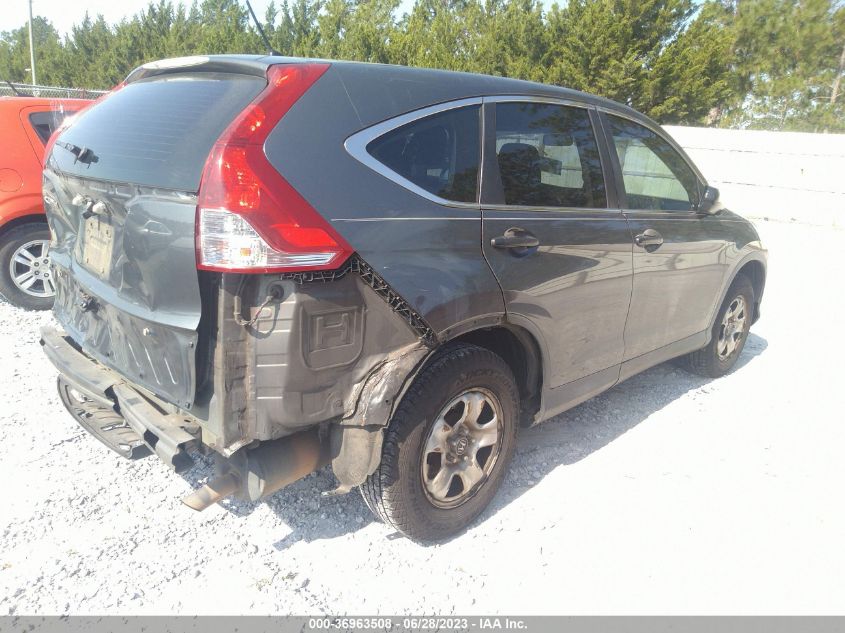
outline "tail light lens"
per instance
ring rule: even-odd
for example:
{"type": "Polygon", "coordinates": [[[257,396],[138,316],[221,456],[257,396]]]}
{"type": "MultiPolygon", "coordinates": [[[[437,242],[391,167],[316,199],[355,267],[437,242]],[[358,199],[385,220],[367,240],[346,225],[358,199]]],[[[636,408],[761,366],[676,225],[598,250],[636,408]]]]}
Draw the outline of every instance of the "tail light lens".
{"type": "Polygon", "coordinates": [[[337,268],[352,252],[351,248],[300,194],[269,163],[263,147],[268,135],[289,109],[328,68],[328,64],[272,65],[268,71],[268,85],[248,107],[233,121],[216,142],[206,162],[200,186],[197,217],[197,261],[200,269],[236,272],[264,272],[337,268]]]}

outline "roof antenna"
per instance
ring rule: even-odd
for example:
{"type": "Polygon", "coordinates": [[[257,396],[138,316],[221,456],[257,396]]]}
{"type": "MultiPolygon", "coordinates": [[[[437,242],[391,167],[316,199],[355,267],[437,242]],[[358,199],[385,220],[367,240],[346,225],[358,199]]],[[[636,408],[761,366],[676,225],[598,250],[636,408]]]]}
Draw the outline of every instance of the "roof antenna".
{"type": "Polygon", "coordinates": [[[267,51],[269,55],[281,56],[281,53],[274,49],[271,44],[255,14],[249,0],[245,0],[250,14],[261,37],[267,48],[267,51]]]}

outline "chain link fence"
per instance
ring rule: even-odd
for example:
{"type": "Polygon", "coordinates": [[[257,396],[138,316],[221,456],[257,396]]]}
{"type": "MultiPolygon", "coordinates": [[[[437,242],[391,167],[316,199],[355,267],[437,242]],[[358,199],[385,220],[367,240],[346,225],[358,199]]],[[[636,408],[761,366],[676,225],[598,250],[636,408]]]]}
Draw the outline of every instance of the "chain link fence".
{"type": "Polygon", "coordinates": [[[36,85],[20,83],[8,82],[4,81],[0,83],[0,96],[32,96],[46,98],[83,98],[93,99],[103,94],[108,91],[36,85]]]}

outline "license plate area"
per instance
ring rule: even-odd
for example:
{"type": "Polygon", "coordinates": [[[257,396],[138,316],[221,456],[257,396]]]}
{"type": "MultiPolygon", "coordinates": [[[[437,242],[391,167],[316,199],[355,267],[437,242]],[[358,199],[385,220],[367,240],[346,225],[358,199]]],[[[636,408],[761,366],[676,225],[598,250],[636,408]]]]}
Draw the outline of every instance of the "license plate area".
{"type": "Polygon", "coordinates": [[[92,303],[83,307],[80,301],[81,296],[94,294],[91,290],[80,285],[74,276],[65,269],[58,268],[54,314],[67,333],[84,353],[110,368],[133,384],[142,387],[163,400],[186,410],[192,408],[196,385],[195,365],[198,336],[197,331],[164,325],[132,314],[118,308],[96,295],[92,303]]]}
{"type": "Polygon", "coordinates": [[[114,244],[114,227],[99,215],[96,215],[85,219],[80,262],[86,269],[103,279],[109,278],[111,271],[111,267],[114,244]]]}

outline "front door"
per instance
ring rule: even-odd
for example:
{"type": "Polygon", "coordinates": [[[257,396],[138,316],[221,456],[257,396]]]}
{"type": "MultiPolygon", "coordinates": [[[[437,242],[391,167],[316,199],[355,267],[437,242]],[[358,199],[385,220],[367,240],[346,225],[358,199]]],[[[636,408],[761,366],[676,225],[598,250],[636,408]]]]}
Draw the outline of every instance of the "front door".
{"type": "Polygon", "coordinates": [[[551,389],[607,370],[591,392],[615,383],[624,348],[623,336],[632,283],[632,240],[621,210],[608,204],[615,196],[606,186],[602,166],[602,155],[597,140],[589,108],[551,103],[509,100],[487,105],[486,129],[495,131],[486,138],[483,192],[483,251],[503,290],[509,320],[532,331],[544,349],[544,381],[551,389]]]}
{"type": "Polygon", "coordinates": [[[625,361],[631,360],[676,343],[699,346],[708,327],[714,300],[727,273],[728,258],[726,252],[731,246],[729,231],[717,217],[695,212],[703,186],[694,170],[669,141],[655,131],[630,120],[608,114],[603,119],[615,150],[624,193],[623,204],[634,241],[634,278],[630,309],[625,332],[625,361]]]}

